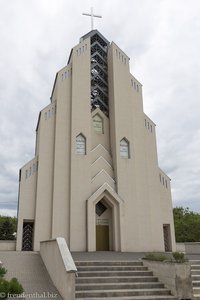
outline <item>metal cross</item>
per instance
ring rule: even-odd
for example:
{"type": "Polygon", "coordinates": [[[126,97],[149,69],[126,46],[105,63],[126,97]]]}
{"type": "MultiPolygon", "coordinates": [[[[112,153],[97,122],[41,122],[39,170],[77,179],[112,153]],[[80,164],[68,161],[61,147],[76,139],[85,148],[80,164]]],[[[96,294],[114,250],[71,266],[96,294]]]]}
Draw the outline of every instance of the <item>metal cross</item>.
{"type": "Polygon", "coordinates": [[[94,17],[101,18],[103,17],[99,15],[94,15],[93,11],[93,7],[91,7],[91,13],[90,14],[88,13],[82,13],[82,15],[89,16],[91,17],[91,30],[95,29],[93,28],[94,26],[94,17]]]}

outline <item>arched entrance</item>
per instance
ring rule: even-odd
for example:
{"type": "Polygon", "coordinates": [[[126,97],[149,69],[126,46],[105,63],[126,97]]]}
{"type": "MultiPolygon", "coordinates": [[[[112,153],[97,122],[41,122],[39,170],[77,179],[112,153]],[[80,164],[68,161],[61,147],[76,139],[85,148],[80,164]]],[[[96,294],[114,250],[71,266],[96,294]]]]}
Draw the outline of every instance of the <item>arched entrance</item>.
{"type": "Polygon", "coordinates": [[[105,183],[94,193],[91,196],[87,201],[87,251],[125,251],[125,240],[122,234],[124,226],[123,201],[111,187],[106,183],[105,183]],[[103,227],[96,227],[101,225],[103,227]]]}

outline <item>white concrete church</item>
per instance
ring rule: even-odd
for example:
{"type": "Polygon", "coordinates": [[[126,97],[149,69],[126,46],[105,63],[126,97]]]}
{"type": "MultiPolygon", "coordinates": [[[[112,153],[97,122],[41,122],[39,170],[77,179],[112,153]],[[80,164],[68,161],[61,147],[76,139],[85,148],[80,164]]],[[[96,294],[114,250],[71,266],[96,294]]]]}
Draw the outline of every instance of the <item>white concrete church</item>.
{"type": "Polygon", "coordinates": [[[143,111],[142,86],[129,70],[129,58],[114,42],[110,43],[98,30],[92,30],[81,38],[79,44],[72,48],[67,65],[57,73],[51,96],[51,103],[40,112],[36,130],[36,138],[35,157],[20,169],[18,217],[17,250],[31,250],[38,251],[40,247],[40,242],[58,237],[64,237],[71,251],[119,251],[123,252],[170,251],[175,251],[175,241],[170,184],[170,179],[158,166],[156,143],[155,125],[143,111]]]}

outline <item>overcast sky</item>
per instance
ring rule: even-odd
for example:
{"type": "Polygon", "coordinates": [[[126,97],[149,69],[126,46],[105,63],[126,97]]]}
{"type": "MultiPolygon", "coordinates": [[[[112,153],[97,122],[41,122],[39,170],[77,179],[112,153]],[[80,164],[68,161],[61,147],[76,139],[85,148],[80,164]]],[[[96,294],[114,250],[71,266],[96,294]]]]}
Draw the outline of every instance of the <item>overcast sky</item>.
{"type": "Polygon", "coordinates": [[[96,14],[101,14],[104,18],[95,20],[95,27],[110,41],[114,41],[130,58],[131,73],[143,84],[144,108],[145,113],[156,123],[159,164],[172,180],[172,190],[173,206],[184,206],[200,213],[200,188],[199,184],[200,172],[200,0],[194,0],[92,0],[78,0],[74,1],[62,0],[0,0],[0,142],[0,214],[16,215],[18,195],[18,169],[34,157],[35,131],[39,111],[48,105],[56,72],[66,65],[71,48],[77,44],[80,37],[90,31],[90,18],[82,16],[82,12],[89,12],[92,5],[96,14]]]}

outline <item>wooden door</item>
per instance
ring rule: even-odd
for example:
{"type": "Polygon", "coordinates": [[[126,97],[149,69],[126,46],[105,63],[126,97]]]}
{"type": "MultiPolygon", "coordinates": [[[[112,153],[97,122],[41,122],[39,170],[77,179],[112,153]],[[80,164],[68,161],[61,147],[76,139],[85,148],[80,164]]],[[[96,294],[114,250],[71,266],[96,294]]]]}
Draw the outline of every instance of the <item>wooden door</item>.
{"type": "Polygon", "coordinates": [[[107,225],[96,225],[96,251],[109,251],[109,226],[107,225]]]}

